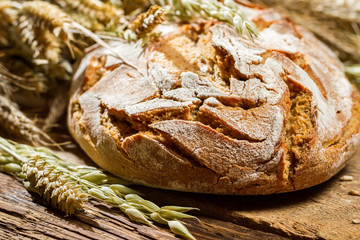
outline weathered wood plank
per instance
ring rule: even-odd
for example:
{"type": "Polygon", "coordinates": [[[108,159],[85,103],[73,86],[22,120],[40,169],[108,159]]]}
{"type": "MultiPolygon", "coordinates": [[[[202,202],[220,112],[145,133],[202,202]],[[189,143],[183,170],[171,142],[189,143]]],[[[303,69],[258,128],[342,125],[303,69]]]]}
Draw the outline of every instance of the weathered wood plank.
{"type": "MultiPolygon", "coordinates": [[[[104,205],[92,201],[85,206],[85,210],[75,214],[71,217],[64,217],[62,213],[47,207],[44,201],[37,196],[26,191],[22,184],[10,176],[0,173],[0,239],[97,239],[161,239],[175,239],[174,235],[161,226],[157,229],[131,222],[118,209],[111,209],[104,205]]],[[[190,231],[199,239],[213,240],[221,238],[222,239],[283,239],[283,237],[239,226],[229,222],[225,222],[205,217],[200,217],[201,223],[195,221],[188,221],[190,231]]]]}
{"type": "Polygon", "coordinates": [[[327,182],[312,188],[290,193],[278,194],[266,196],[219,196],[198,194],[180,193],[168,191],[150,190],[144,187],[138,188],[143,192],[152,200],[160,203],[190,205],[201,209],[200,214],[217,219],[227,221],[251,228],[274,233],[287,237],[305,239],[360,239],[360,224],[354,224],[353,219],[360,219],[360,196],[352,196],[347,193],[352,189],[360,191],[360,150],[352,159],[349,165],[337,175],[327,182]],[[349,175],[354,177],[354,181],[344,182],[340,182],[340,176],[349,175]]]}
{"type": "MultiPolygon", "coordinates": [[[[286,238],[301,239],[360,239],[360,224],[351,223],[353,219],[360,219],[360,197],[347,194],[351,189],[360,190],[360,151],[353,158],[348,167],[328,182],[312,188],[296,192],[265,196],[222,196],[176,192],[149,188],[140,186],[132,186],[145,193],[147,198],[161,205],[178,205],[198,207],[202,211],[192,213],[199,217],[202,222],[188,221],[188,229],[199,239],[282,239],[286,238]],[[354,181],[342,182],[338,179],[344,175],[350,175],[354,177],[354,181]]],[[[94,202],[86,203],[86,210],[78,213],[71,217],[64,217],[62,213],[47,207],[45,203],[35,194],[28,193],[20,182],[9,176],[0,173],[0,238],[25,239],[165,239],[174,239],[174,235],[164,228],[156,229],[131,222],[117,209],[111,209],[104,205],[94,202]]],[[[75,145],[68,145],[65,152],[57,152],[65,159],[84,164],[94,164],[75,145]]]]}

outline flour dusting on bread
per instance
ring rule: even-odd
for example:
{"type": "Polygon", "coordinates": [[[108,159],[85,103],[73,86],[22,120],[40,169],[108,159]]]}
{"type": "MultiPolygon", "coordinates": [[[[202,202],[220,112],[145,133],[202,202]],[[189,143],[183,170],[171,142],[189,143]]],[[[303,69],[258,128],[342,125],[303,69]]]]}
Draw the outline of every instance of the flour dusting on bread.
{"type": "Polygon", "coordinates": [[[105,169],[128,180],[154,187],[184,191],[223,194],[265,194],[297,190],[315,185],[327,180],[343,168],[359,142],[360,114],[359,99],[356,91],[346,78],[341,64],[334,54],[311,34],[273,10],[240,5],[260,31],[261,37],[253,42],[239,35],[234,28],[221,22],[199,20],[187,24],[167,23],[165,33],[155,42],[149,43],[144,50],[133,44],[122,42],[110,43],[115,51],[121,51],[126,60],[136,66],[139,70],[120,64],[110,57],[101,66],[106,73],[86,88],[84,79],[97,77],[99,64],[91,64],[91,60],[109,54],[106,50],[99,47],[90,51],[82,61],[74,77],[68,123],[71,133],[80,145],[95,162],[105,169]]]}

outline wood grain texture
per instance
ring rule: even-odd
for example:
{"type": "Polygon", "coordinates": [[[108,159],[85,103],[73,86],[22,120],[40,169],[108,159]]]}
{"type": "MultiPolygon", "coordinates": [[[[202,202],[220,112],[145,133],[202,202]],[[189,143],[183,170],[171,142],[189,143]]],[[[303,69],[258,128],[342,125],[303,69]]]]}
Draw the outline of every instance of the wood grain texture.
{"type": "Polygon", "coordinates": [[[157,199],[159,203],[165,202],[168,204],[182,204],[197,207],[201,209],[200,214],[230,222],[243,226],[264,231],[275,233],[282,236],[294,239],[360,239],[360,224],[353,223],[353,220],[360,219],[360,196],[353,196],[348,193],[351,189],[360,191],[360,151],[352,159],[347,167],[329,181],[311,188],[295,192],[263,196],[220,196],[170,192],[154,190],[149,192],[146,187],[140,189],[149,198],[155,201],[157,199]],[[347,182],[340,181],[341,176],[348,175],[353,176],[354,180],[347,182]]]}
{"type": "MultiPolygon", "coordinates": [[[[200,218],[201,224],[194,220],[187,221],[189,230],[199,239],[330,239],[360,239],[360,224],[351,223],[355,219],[360,219],[360,197],[347,194],[351,189],[360,190],[360,151],[353,158],[348,167],[328,182],[315,187],[297,192],[265,196],[222,196],[176,192],[149,188],[140,186],[132,186],[145,193],[147,198],[161,205],[178,205],[199,207],[201,212],[192,212],[200,218]],[[354,181],[342,182],[338,179],[344,175],[350,175],[354,177],[354,181]]],[[[110,209],[105,205],[92,201],[86,204],[85,210],[77,213],[71,217],[65,217],[62,213],[47,207],[44,201],[35,194],[31,194],[23,187],[22,183],[10,176],[0,173],[0,239],[175,239],[174,235],[160,225],[157,229],[131,222],[118,209],[110,209]]],[[[85,155],[72,145],[66,148],[66,152],[59,153],[63,158],[80,163],[92,164],[85,155]]]]}
{"type": "MultiPolygon", "coordinates": [[[[112,209],[103,204],[92,201],[86,203],[84,211],[79,212],[70,217],[64,217],[63,213],[46,206],[46,204],[38,195],[30,193],[24,188],[21,182],[6,174],[0,173],[0,239],[96,239],[100,240],[105,239],[176,239],[176,237],[167,229],[159,225],[157,229],[131,222],[117,209],[112,209]]],[[[201,222],[193,220],[187,221],[189,229],[197,239],[259,239],[280,240],[285,238],[278,235],[248,228],[229,222],[203,216],[199,216],[201,222]]],[[[77,148],[73,148],[68,146],[67,151],[59,154],[64,158],[80,163],[91,163],[83,153],[79,152],[77,148]],[[72,153],[74,150],[76,154],[72,153]]]]}

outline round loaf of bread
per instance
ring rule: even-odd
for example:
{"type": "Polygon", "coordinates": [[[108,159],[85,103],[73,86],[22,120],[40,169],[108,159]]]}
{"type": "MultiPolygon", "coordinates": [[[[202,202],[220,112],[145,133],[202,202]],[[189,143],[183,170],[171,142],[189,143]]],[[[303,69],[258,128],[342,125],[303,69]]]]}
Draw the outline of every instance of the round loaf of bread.
{"type": "Polygon", "coordinates": [[[260,31],[260,37],[253,42],[239,35],[234,28],[221,22],[200,20],[185,24],[167,24],[161,27],[162,35],[157,41],[148,43],[144,48],[128,42],[111,42],[112,50],[118,52],[127,63],[115,57],[111,50],[94,45],[79,63],[74,76],[68,113],[68,124],[71,134],[84,150],[99,166],[120,177],[148,186],[183,191],[222,194],[265,194],[292,191],[313,186],[327,180],[341,170],[354,152],[359,141],[360,111],[357,92],[344,75],[344,68],[334,53],[303,28],[294,24],[274,10],[244,4],[240,6],[260,31]]]}

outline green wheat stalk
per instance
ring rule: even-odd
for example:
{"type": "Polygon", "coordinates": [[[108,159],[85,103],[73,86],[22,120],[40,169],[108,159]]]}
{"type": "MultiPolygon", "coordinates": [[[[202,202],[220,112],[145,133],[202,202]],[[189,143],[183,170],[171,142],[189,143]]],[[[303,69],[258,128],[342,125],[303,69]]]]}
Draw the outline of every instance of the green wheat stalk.
{"type": "Polygon", "coordinates": [[[195,239],[180,220],[186,218],[196,218],[184,212],[190,211],[195,209],[189,207],[169,206],[159,207],[156,204],[141,197],[140,193],[124,185],[124,181],[118,178],[110,176],[101,170],[94,167],[80,165],[64,161],[53,153],[50,149],[42,147],[36,148],[5,139],[0,137],[0,171],[17,176],[23,179],[25,185],[29,191],[33,191],[39,194],[52,206],[70,215],[83,208],[83,203],[91,199],[104,202],[110,206],[118,208],[124,213],[133,221],[151,226],[153,226],[153,221],[160,224],[167,225],[173,233],[191,239],[195,239]]]}

